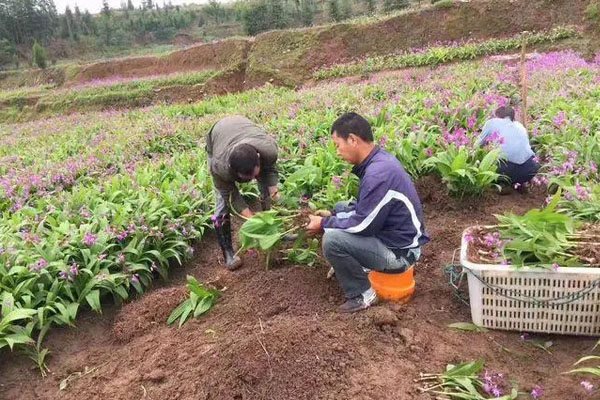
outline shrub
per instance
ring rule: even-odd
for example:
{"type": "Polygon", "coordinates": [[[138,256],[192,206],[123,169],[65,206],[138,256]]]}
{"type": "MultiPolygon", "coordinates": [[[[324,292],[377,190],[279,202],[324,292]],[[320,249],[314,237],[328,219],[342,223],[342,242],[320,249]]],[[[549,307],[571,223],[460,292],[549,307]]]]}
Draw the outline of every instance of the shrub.
{"type": "Polygon", "coordinates": [[[438,0],[431,3],[437,8],[449,8],[453,6],[454,2],[453,0],[438,0]]]}
{"type": "Polygon", "coordinates": [[[35,41],[32,49],[33,51],[33,63],[39,67],[40,68],[45,69],[47,64],[47,56],[44,48],[36,41],[35,41]]]}

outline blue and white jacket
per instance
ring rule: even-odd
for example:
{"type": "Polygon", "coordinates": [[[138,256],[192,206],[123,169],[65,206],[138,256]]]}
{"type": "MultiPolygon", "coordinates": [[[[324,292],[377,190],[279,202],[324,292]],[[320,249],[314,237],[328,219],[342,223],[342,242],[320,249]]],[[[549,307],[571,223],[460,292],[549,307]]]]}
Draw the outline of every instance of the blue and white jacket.
{"type": "Polygon", "coordinates": [[[374,236],[380,239],[389,249],[406,249],[417,248],[428,242],[429,238],[425,230],[421,203],[411,179],[395,156],[376,146],[365,160],[353,168],[352,172],[360,178],[360,184],[357,202],[343,210],[338,208],[333,216],[322,218],[322,226],[325,231],[339,229],[347,232],[365,236],[374,236]]]}

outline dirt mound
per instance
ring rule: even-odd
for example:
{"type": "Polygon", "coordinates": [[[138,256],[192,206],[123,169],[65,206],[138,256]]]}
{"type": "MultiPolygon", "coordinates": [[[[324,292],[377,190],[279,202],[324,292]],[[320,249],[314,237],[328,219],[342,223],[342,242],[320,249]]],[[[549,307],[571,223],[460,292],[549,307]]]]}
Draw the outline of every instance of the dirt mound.
{"type": "Polygon", "coordinates": [[[453,201],[452,198],[448,195],[446,187],[439,177],[431,175],[420,178],[414,182],[417,191],[424,206],[441,208],[453,201]]]}
{"type": "Polygon", "coordinates": [[[79,83],[97,79],[106,79],[112,77],[138,77],[179,72],[204,70],[209,69],[226,69],[245,61],[250,42],[246,39],[231,39],[213,43],[201,44],[182,50],[176,51],[165,56],[150,56],[110,60],[85,66],[74,76],[71,82],[79,83]]]}
{"type": "Polygon", "coordinates": [[[113,334],[118,341],[124,343],[129,342],[133,337],[138,336],[147,330],[151,326],[157,324],[164,324],[168,317],[175,307],[185,299],[187,293],[184,286],[179,287],[165,288],[151,291],[139,300],[125,305],[118,315],[114,323],[113,334]]]}

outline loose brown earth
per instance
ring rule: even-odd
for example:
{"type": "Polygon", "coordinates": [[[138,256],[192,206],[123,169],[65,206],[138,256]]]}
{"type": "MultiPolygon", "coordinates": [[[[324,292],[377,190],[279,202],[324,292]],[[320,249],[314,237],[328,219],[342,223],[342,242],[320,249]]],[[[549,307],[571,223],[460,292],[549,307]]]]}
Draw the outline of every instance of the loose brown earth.
{"type": "Polygon", "coordinates": [[[88,313],[79,320],[77,328],[57,329],[50,334],[46,343],[52,350],[47,378],[41,378],[28,359],[15,354],[2,353],[0,360],[0,399],[24,399],[397,399],[434,399],[433,395],[420,393],[414,380],[422,372],[439,372],[449,363],[483,358],[491,371],[506,373],[519,382],[521,391],[529,391],[535,383],[547,388],[543,399],[577,399],[586,397],[577,377],[561,375],[581,356],[589,353],[595,341],[591,338],[553,336],[549,354],[520,339],[518,332],[461,333],[446,327],[450,323],[470,320],[469,308],[455,298],[441,269],[459,245],[462,230],[470,225],[493,222],[492,214],[510,210],[520,213],[542,204],[545,194],[539,191],[527,195],[491,196],[477,201],[458,201],[447,197],[440,182],[428,177],[417,184],[424,203],[427,227],[432,239],[417,267],[417,293],[408,305],[383,304],[353,315],[339,315],[335,309],[343,299],[336,282],[325,280],[327,266],[322,261],[315,269],[290,265],[267,271],[257,256],[246,257],[244,268],[231,273],[219,265],[220,253],[213,238],[208,238],[196,247],[197,257],[184,268],[177,270],[171,280],[121,308],[107,306],[103,315],[88,313]],[[166,317],[185,295],[185,274],[192,274],[201,281],[222,289],[222,296],[215,308],[203,317],[189,321],[180,329],[165,324],[166,317]],[[59,382],[71,376],[66,390],[59,391],[59,382]]]}

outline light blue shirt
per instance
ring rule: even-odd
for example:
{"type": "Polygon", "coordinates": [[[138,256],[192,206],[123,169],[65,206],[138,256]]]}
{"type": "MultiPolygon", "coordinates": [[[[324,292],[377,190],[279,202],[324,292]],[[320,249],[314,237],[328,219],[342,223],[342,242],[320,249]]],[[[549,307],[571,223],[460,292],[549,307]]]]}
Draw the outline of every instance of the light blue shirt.
{"type": "Polygon", "coordinates": [[[517,121],[511,121],[509,117],[505,118],[492,118],[485,123],[479,141],[481,145],[485,144],[487,140],[491,139],[490,137],[495,131],[497,134],[496,140],[500,139],[500,147],[507,161],[517,164],[522,164],[535,155],[531,148],[526,130],[522,124],[517,121]]]}

